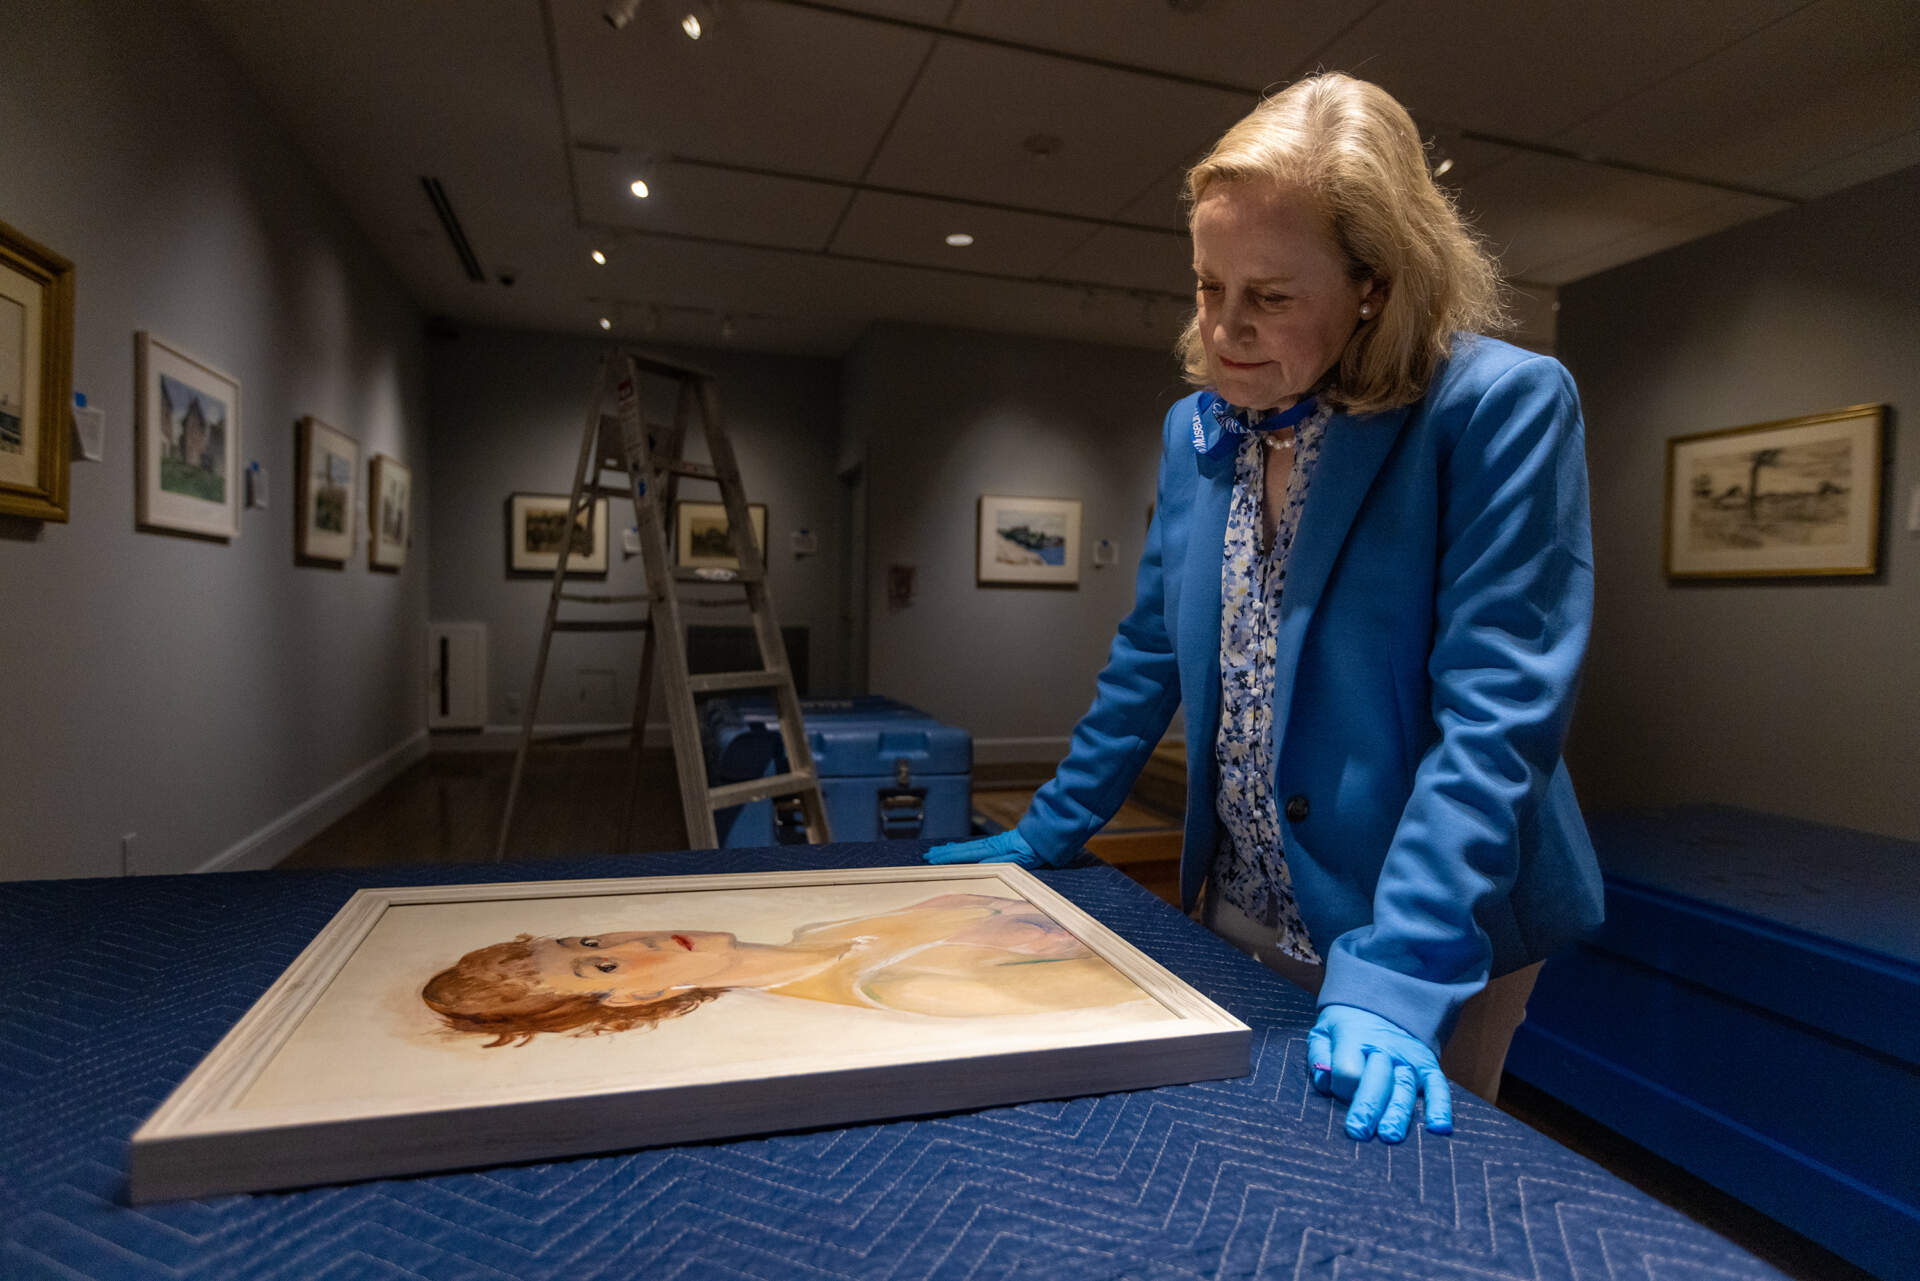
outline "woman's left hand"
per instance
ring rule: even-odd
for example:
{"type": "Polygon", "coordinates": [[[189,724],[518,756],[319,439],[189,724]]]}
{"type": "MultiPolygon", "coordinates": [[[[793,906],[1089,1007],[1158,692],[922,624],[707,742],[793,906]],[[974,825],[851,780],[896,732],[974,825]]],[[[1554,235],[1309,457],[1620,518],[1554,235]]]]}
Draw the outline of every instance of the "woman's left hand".
{"type": "Polygon", "coordinates": [[[1377,1134],[1384,1142],[1397,1143],[1405,1138],[1412,1120],[1415,1098],[1425,1095],[1426,1129],[1439,1135],[1452,1133],[1451,1089],[1431,1046],[1385,1018],[1354,1007],[1336,1004],[1323,1007],[1308,1040],[1310,1077],[1316,1090],[1349,1101],[1345,1130],[1352,1139],[1363,1141],[1377,1134]]]}

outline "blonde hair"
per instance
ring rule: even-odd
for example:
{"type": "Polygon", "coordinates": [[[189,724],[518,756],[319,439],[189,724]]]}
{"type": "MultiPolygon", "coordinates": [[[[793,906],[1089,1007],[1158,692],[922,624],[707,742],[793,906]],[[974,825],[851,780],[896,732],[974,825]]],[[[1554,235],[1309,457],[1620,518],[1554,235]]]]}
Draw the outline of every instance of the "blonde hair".
{"type": "Polygon", "coordinates": [[[423,988],[421,998],[454,1031],[491,1036],[486,1048],[528,1043],[536,1033],[566,1033],[583,1036],[654,1026],[660,1021],[685,1014],[720,995],[724,988],[679,990],[646,1004],[604,1005],[604,994],[559,993],[541,984],[532,949],[533,935],[521,934],[512,941],[490,945],[465,954],[457,963],[435,975],[423,988]]]}
{"type": "MultiPolygon", "coordinates": [[[[1386,283],[1386,296],[1376,317],[1358,326],[1342,352],[1324,399],[1352,413],[1380,412],[1419,400],[1439,363],[1448,355],[1455,331],[1489,332],[1506,326],[1497,268],[1428,171],[1424,146],[1409,113],[1381,87],[1340,73],[1320,73],[1302,79],[1262,103],[1225,133],[1210,153],[1188,172],[1184,192],[1190,224],[1193,210],[1215,184],[1263,182],[1299,188],[1320,206],[1354,282],[1377,278],[1386,283]]],[[[1189,381],[1200,386],[1210,382],[1196,311],[1175,346],[1189,381]]]]}

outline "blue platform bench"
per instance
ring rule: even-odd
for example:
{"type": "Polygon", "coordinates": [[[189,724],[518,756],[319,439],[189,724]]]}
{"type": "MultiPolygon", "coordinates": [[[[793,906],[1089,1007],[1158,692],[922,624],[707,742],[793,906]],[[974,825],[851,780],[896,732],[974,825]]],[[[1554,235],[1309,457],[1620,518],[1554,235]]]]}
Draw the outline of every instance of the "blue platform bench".
{"type": "Polygon", "coordinates": [[[1883,1278],[1920,1278],[1920,844],[1737,809],[1705,806],[1591,817],[1590,826],[1605,876],[1607,921],[1592,940],[1545,966],[1508,1061],[1509,1072],[1883,1278]]]}

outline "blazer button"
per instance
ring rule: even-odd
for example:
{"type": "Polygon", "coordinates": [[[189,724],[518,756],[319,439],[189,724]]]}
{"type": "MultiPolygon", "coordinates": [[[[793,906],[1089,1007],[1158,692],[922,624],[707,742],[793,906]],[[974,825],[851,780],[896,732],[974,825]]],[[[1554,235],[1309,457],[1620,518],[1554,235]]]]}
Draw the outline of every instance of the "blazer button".
{"type": "Polygon", "coordinates": [[[1295,794],[1287,799],[1285,803],[1285,815],[1288,821],[1296,823],[1304,822],[1308,817],[1310,812],[1309,800],[1304,794],[1295,794]]]}

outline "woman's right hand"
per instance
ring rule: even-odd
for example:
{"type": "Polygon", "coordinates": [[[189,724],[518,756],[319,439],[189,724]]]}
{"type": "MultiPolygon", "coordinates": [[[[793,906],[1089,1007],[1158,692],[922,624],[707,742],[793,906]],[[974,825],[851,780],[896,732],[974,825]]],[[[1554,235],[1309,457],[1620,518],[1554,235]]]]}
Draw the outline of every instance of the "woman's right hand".
{"type": "Polygon", "coordinates": [[[1028,868],[1038,868],[1052,865],[1035,851],[1016,829],[1011,828],[993,836],[961,842],[953,842],[935,846],[926,851],[925,858],[928,863],[937,865],[963,863],[1007,862],[1028,868]]]}

